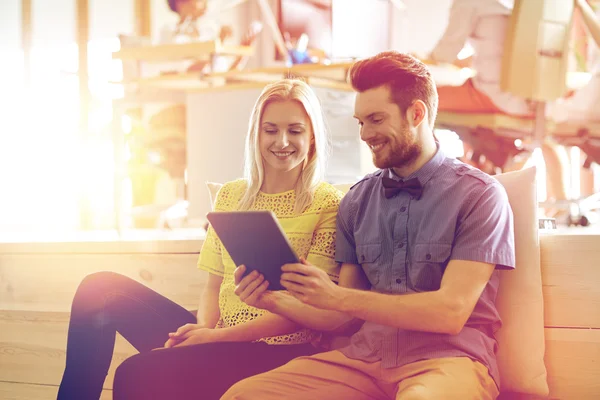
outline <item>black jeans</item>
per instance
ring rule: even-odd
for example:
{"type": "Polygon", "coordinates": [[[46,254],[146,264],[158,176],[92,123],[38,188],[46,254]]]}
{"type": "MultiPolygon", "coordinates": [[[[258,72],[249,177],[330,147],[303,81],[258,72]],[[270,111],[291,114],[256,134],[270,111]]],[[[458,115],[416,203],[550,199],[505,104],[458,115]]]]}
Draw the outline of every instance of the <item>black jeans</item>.
{"type": "Polygon", "coordinates": [[[128,359],[116,371],[113,395],[115,399],[218,399],[233,383],[250,376],[278,367],[299,356],[313,354],[318,351],[311,345],[272,346],[261,343],[214,343],[151,351],[164,345],[169,333],[187,323],[196,323],[195,316],[182,307],[134,280],[112,272],[99,272],[86,277],[78,288],[73,301],[68,334],[65,372],[58,393],[58,400],[72,399],[83,400],[99,398],[111,361],[117,331],[141,353],[128,359]]]}

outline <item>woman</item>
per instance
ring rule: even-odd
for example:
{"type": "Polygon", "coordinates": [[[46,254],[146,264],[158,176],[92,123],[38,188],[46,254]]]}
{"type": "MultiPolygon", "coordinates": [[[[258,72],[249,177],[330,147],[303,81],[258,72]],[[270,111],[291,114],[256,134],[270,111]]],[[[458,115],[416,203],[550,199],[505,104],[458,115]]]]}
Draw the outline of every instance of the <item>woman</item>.
{"type": "MultiPolygon", "coordinates": [[[[234,271],[236,267],[211,228],[209,229],[198,262],[199,268],[209,273],[208,283],[202,297],[197,318],[183,308],[136,282],[118,274],[103,272],[88,276],[80,285],[73,301],[67,348],[67,364],[59,392],[59,399],[98,399],[110,363],[116,331],[124,336],[141,353],[128,359],[117,369],[114,386],[114,399],[217,399],[234,383],[242,379],[277,367],[298,356],[312,354],[318,351],[311,343],[317,335],[282,317],[245,305],[235,294],[234,271]]],[[[225,184],[217,196],[215,209],[219,211],[242,210],[270,210],[275,213],[298,255],[322,267],[336,281],[339,269],[334,259],[335,218],[342,193],[322,181],[325,167],[327,141],[322,114],[317,97],[307,84],[296,80],[282,80],[266,87],[255,104],[246,141],[245,178],[225,184]]]]}

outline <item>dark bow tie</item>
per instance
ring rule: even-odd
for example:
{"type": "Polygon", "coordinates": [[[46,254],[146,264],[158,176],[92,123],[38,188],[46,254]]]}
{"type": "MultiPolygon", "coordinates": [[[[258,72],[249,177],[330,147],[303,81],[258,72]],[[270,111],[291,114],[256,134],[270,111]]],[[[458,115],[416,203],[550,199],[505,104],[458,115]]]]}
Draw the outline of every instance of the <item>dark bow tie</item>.
{"type": "Polygon", "coordinates": [[[422,194],[423,189],[418,179],[416,178],[412,178],[406,181],[396,181],[390,178],[384,177],[382,179],[382,183],[385,189],[385,195],[388,199],[398,194],[399,192],[404,191],[408,192],[411,195],[417,200],[419,200],[422,194]]]}

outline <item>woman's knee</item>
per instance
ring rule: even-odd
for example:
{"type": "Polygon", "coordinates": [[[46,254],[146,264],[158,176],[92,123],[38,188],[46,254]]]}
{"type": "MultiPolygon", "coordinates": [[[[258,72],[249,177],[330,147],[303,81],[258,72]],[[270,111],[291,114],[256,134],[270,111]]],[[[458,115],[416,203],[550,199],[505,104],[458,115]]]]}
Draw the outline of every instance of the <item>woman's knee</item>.
{"type": "Polygon", "coordinates": [[[76,318],[80,316],[84,316],[89,315],[89,312],[97,311],[105,306],[106,297],[111,293],[118,291],[126,291],[133,281],[129,278],[113,272],[106,271],[89,274],[82,280],[77,289],[73,301],[71,316],[76,318]]]}

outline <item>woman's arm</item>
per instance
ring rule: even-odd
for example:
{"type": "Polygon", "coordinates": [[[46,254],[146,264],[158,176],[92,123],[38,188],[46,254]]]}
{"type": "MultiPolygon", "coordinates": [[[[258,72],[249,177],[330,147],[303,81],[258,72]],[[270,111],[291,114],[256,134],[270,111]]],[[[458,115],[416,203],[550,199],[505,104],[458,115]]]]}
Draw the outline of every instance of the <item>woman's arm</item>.
{"type": "Polygon", "coordinates": [[[281,316],[271,313],[267,313],[257,318],[231,327],[216,329],[214,331],[215,341],[226,342],[248,342],[257,340],[268,337],[290,334],[296,332],[300,329],[299,325],[281,316]]]}
{"type": "Polygon", "coordinates": [[[219,302],[219,294],[220,288],[223,278],[214,274],[206,272],[208,278],[200,297],[200,301],[197,313],[197,323],[199,327],[210,328],[214,328],[216,325],[220,317],[219,302]]]}

